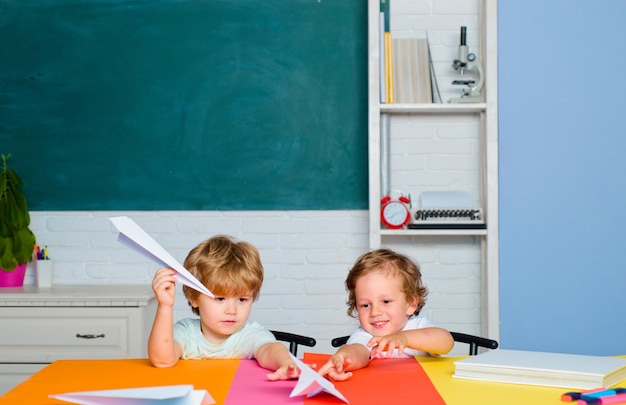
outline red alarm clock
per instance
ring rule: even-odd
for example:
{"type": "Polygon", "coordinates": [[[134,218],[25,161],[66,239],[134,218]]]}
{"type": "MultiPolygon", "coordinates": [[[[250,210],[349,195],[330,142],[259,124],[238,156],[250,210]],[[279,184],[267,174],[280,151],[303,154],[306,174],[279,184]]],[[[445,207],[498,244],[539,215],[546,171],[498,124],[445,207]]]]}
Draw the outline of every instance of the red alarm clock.
{"type": "Polygon", "coordinates": [[[381,199],[381,221],[384,226],[389,229],[400,229],[410,222],[411,215],[410,212],[410,199],[405,196],[401,196],[396,199],[394,199],[389,196],[386,196],[381,199]]]}

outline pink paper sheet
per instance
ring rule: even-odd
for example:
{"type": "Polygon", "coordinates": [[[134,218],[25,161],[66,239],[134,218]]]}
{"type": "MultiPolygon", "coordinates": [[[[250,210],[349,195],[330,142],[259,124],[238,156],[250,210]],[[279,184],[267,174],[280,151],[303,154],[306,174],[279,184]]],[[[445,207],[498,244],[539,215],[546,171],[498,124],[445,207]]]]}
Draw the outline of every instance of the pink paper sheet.
{"type": "Polygon", "coordinates": [[[269,381],[266,376],[270,371],[259,366],[256,360],[241,360],[231,384],[230,390],[226,398],[225,405],[239,405],[244,404],[267,405],[281,405],[285,404],[296,405],[303,405],[303,397],[298,397],[290,398],[290,394],[296,384],[296,380],[278,381],[269,381]]]}

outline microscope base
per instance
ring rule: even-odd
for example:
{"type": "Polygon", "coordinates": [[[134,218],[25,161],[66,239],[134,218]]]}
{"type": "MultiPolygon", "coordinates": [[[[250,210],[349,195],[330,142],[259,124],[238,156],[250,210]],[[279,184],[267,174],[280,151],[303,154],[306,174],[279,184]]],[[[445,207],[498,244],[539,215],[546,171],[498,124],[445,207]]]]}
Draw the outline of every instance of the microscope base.
{"type": "Polygon", "coordinates": [[[478,95],[472,95],[464,96],[456,98],[449,99],[449,103],[481,103],[485,102],[485,97],[480,94],[476,94],[478,95]]]}

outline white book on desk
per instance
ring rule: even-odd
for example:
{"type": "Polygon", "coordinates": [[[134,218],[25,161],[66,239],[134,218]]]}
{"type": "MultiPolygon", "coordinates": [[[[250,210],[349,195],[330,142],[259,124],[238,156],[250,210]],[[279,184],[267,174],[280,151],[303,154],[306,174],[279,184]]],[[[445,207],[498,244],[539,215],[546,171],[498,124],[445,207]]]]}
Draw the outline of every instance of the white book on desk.
{"type": "Polygon", "coordinates": [[[496,349],[455,362],[455,372],[453,377],[487,381],[581,389],[589,389],[601,387],[610,387],[626,379],[626,359],[621,358],[555,353],[496,349]]]}

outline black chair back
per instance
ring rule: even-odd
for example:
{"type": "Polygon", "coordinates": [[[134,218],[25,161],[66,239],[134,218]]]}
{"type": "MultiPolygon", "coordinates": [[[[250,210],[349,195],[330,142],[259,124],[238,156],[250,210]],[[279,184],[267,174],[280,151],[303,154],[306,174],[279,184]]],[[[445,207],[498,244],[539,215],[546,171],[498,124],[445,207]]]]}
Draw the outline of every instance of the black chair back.
{"type": "Polygon", "coordinates": [[[284,341],[289,343],[289,351],[295,356],[297,356],[298,345],[302,345],[310,347],[314,347],[316,344],[316,340],[311,337],[300,335],[286,332],[271,330],[278,341],[284,341]]]}
{"type": "MultiPolygon", "coordinates": [[[[469,355],[474,355],[478,354],[478,348],[483,347],[489,349],[497,349],[499,345],[497,341],[490,339],[468,334],[456,332],[450,332],[455,342],[465,343],[469,344],[469,355]]],[[[334,347],[339,347],[346,343],[349,337],[350,336],[341,336],[343,337],[338,337],[331,340],[331,345],[334,347]]]]}

